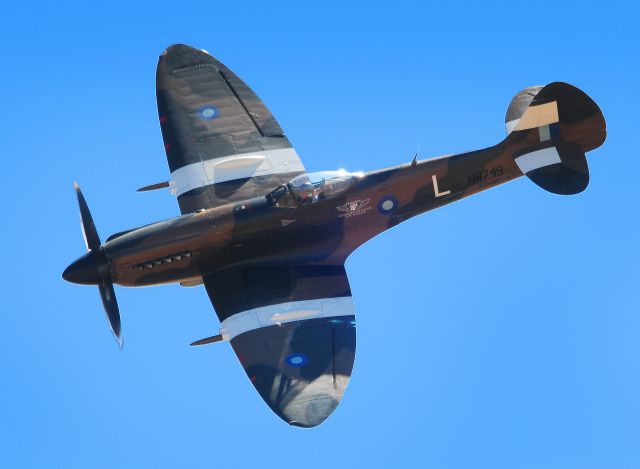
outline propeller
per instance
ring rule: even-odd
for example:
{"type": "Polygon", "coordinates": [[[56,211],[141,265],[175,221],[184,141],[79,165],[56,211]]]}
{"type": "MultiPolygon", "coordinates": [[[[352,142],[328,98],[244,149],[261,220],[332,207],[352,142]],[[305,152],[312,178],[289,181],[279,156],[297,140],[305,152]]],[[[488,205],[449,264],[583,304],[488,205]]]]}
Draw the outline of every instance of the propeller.
{"type": "Polygon", "coordinates": [[[87,204],[78,184],[74,181],[74,186],[79,204],[82,232],[88,252],[79,258],[67,267],[62,275],[65,280],[74,283],[98,286],[107,319],[113,334],[121,349],[124,344],[121,335],[121,323],[119,311],[107,260],[97,231],[87,204]]]}

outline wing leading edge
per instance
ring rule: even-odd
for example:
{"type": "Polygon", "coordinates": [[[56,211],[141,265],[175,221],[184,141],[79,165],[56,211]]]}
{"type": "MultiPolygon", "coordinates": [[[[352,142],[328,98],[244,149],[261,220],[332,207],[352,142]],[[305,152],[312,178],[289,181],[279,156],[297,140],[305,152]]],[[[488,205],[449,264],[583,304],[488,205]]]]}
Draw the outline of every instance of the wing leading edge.
{"type": "Polygon", "coordinates": [[[156,84],[158,111],[168,163],[172,178],[171,185],[177,196],[181,212],[187,213],[253,197],[262,195],[303,172],[304,168],[298,156],[275,119],[259,97],[234,73],[208,53],[185,45],[172,45],[160,56],[157,69],[156,84]]]}
{"type": "Polygon", "coordinates": [[[221,322],[221,337],[230,342],[249,378],[261,396],[273,411],[289,424],[305,427],[313,427],[324,421],[339,404],[351,375],[355,354],[356,339],[354,309],[347,277],[343,266],[300,265],[248,266],[220,271],[205,277],[204,284],[221,322]]]}

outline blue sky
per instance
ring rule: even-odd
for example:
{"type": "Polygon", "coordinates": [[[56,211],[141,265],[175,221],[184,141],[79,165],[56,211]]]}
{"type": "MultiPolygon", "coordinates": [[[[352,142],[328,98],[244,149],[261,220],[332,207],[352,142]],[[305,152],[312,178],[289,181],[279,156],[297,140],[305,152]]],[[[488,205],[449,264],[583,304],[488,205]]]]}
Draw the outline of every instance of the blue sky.
{"type": "Polygon", "coordinates": [[[640,468],[640,324],[637,183],[640,167],[635,138],[638,133],[638,8],[631,2],[437,2],[287,3],[210,1],[201,3],[25,2],[3,4],[0,34],[3,145],[2,320],[0,331],[0,453],[3,467],[303,467],[564,468],[640,468]],[[608,123],[608,142],[589,156],[592,180],[586,192],[569,198],[548,194],[524,178],[414,219],[378,237],[357,251],[347,262],[358,318],[358,352],[352,380],[341,405],[327,422],[312,431],[288,427],[267,408],[252,387],[227,343],[191,350],[189,342],[217,332],[218,323],[203,289],[172,286],[117,290],[126,348],[120,353],[108,329],[96,289],[63,283],[59,273],[84,250],[72,182],[80,181],[101,236],[179,214],[177,204],[167,192],[136,194],[136,187],[167,179],[168,173],[157,118],[154,84],[157,55],[176,41],[207,49],[249,83],[276,115],[309,170],[370,170],[409,161],[419,146],[423,157],[493,146],[504,137],[504,114],[512,95],[527,86],[561,80],[582,88],[600,104],[608,123]]]}

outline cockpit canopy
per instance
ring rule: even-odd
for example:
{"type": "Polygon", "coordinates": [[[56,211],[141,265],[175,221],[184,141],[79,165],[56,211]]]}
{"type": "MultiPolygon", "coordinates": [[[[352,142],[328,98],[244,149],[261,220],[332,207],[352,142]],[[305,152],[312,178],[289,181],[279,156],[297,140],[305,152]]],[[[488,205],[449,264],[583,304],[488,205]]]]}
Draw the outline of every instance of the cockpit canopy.
{"type": "Polygon", "coordinates": [[[298,205],[306,205],[315,203],[322,200],[333,198],[346,191],[358,178],[362,177],[363,172],[351,173],[344,170],[337,171],[328,171],[311,173],[307,173],[297,176],[285,185],[279,187],[270,194],[272,201],[280,207],[295,207],[298,205]]]}
{"type": "Polygon", "coordinates": [[[358,178],[362,177],[362,173],[350,173],[344,170],[337,171],[329,171],[310,173],[300,175],[291,180],[288,184],[290,190],[295,199],[298,204],[305,205],[310,204],[337,196],[347,190],[354,182],[358,178]]]}

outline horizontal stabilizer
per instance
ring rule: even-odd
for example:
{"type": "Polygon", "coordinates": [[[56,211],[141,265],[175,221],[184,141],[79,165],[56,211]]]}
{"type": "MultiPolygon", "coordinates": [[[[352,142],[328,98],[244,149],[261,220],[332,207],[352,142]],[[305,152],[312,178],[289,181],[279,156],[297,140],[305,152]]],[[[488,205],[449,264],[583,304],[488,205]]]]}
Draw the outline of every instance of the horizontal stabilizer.
{"type": "Polygon", "coordinates": [[[566,195],[576,194],[585,190],[589,182],[589,171],[585,154],[579,145],[559,142],[555,146],[547,147],[515,157],[515,162],[523,173],[532,181],[542,188],[555,194],[566,195]]]}

